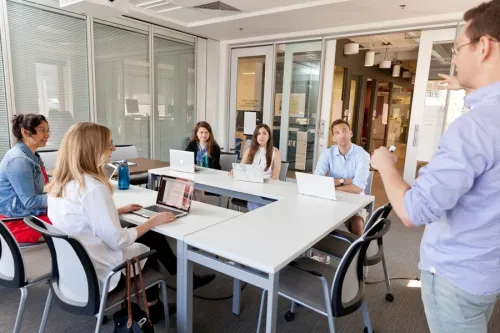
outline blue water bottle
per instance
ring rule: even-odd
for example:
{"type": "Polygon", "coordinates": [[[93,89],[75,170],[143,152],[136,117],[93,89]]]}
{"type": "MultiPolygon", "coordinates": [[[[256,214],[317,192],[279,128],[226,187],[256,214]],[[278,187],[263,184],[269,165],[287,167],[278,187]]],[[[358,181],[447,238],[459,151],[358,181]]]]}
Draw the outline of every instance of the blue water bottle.
{"type": "Polygon", "coordinates": [[[119,165],[118,170],[118,189],[121,190],[128,190],[130,187],[130,176],[128,162],[125,160],[119,165]]]}

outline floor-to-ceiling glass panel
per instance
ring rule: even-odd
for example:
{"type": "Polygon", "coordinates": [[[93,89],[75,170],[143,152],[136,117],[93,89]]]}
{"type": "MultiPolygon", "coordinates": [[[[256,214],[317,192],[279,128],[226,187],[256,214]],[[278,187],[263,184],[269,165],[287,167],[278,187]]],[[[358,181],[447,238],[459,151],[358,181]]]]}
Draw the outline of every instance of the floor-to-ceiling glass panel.
{"type": "Polygon", "coordinates": [[[170,161],[170,149],[185,150],[196,121],[195,102],[195,49],[194,45],[177,42],[155,35],[153,44],[154,58],[154,80],[155,84],[154,99],[155,121],[155,155],[158,160],[170,161]]]}
{"type": "Polygon", "coordinates": [[[321,42],[313,42],[309,43],[288,44],[278,47],[276,74],[276,84],[274,126],[273,134],[275,138],[275,145],[279,144],[282,160],[290,162],[289,170],[311,172],[313,168],[314,151],[317,119],[319,111],[318,106],[319,82],[321,67],[321,42]]]}

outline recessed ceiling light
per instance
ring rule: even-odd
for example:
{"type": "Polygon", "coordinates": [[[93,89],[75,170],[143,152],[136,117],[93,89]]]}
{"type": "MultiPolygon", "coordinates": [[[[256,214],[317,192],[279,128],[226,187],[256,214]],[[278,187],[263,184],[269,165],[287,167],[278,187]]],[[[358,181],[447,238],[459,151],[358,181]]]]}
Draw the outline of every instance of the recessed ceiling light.
{"type": "Polygon", "coordinates": [[[239,28],[239,31],[243,31],[244,29],[243,28],[239,28]]]}
{"type": "Polygon", "coordinates": [[[141,7],[150,5],[158,3],[164,1],[162,0],[151,0],[149,1],[143,2],[136,5],[136,6],[141,7]]]}

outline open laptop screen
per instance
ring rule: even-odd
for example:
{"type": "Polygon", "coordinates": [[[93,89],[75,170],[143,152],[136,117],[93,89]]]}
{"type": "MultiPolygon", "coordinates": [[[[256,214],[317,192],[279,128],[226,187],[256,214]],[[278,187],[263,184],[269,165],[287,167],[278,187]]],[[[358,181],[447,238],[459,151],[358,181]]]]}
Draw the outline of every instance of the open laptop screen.
{"type": "Polygon", "coordinates": [[[190,207],[192,199],[194,188],[194,182],[190,180],[165,176],[162,176],[158,192],[157,204],[165,205],[166,206],[187,212],[189,212],[190,207]]]}

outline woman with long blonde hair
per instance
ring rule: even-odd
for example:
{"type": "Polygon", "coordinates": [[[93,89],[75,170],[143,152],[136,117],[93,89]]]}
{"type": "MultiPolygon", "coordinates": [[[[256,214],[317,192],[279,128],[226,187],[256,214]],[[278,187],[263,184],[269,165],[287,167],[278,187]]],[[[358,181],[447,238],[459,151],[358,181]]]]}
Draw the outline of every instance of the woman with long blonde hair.
{"type": "MultiPolygon", "coordinates": [[[[139,226],[124,229],[120,224],[119,215],[142,208],[138,205],[130,205],[117,209],[114,203],[112,194],[113,188],[105,175],[104,166],[109,160],[114,147],[111,136],[111,132],[107,127],[93,123],[77,123],[70,128],[63,138],[57,158],[52,180],[45,188],[48,195],[48,216],[55,227],[66,234],[79,240],[85,247],[94,265],[101,287],[112,269],[127,259],[134,257],[149,250],[141,239],[147,234],[160,235],[152,232],[146,233],[151,229],[157,226],[174,221],[175,217],[170,213],[161,213],[157,214],[139,226]]],[[[153,322],[160,321],[163,316],[163,305],[158,299],[158,288],[149,288],[147,295],[153,322]]],[[[108,292],[118,290],[126,285],[125,276],[117,273],[111,280],[108,292]]],[[[159,271],[156,258],[150,257],[144,265],[159,271]]]]}

